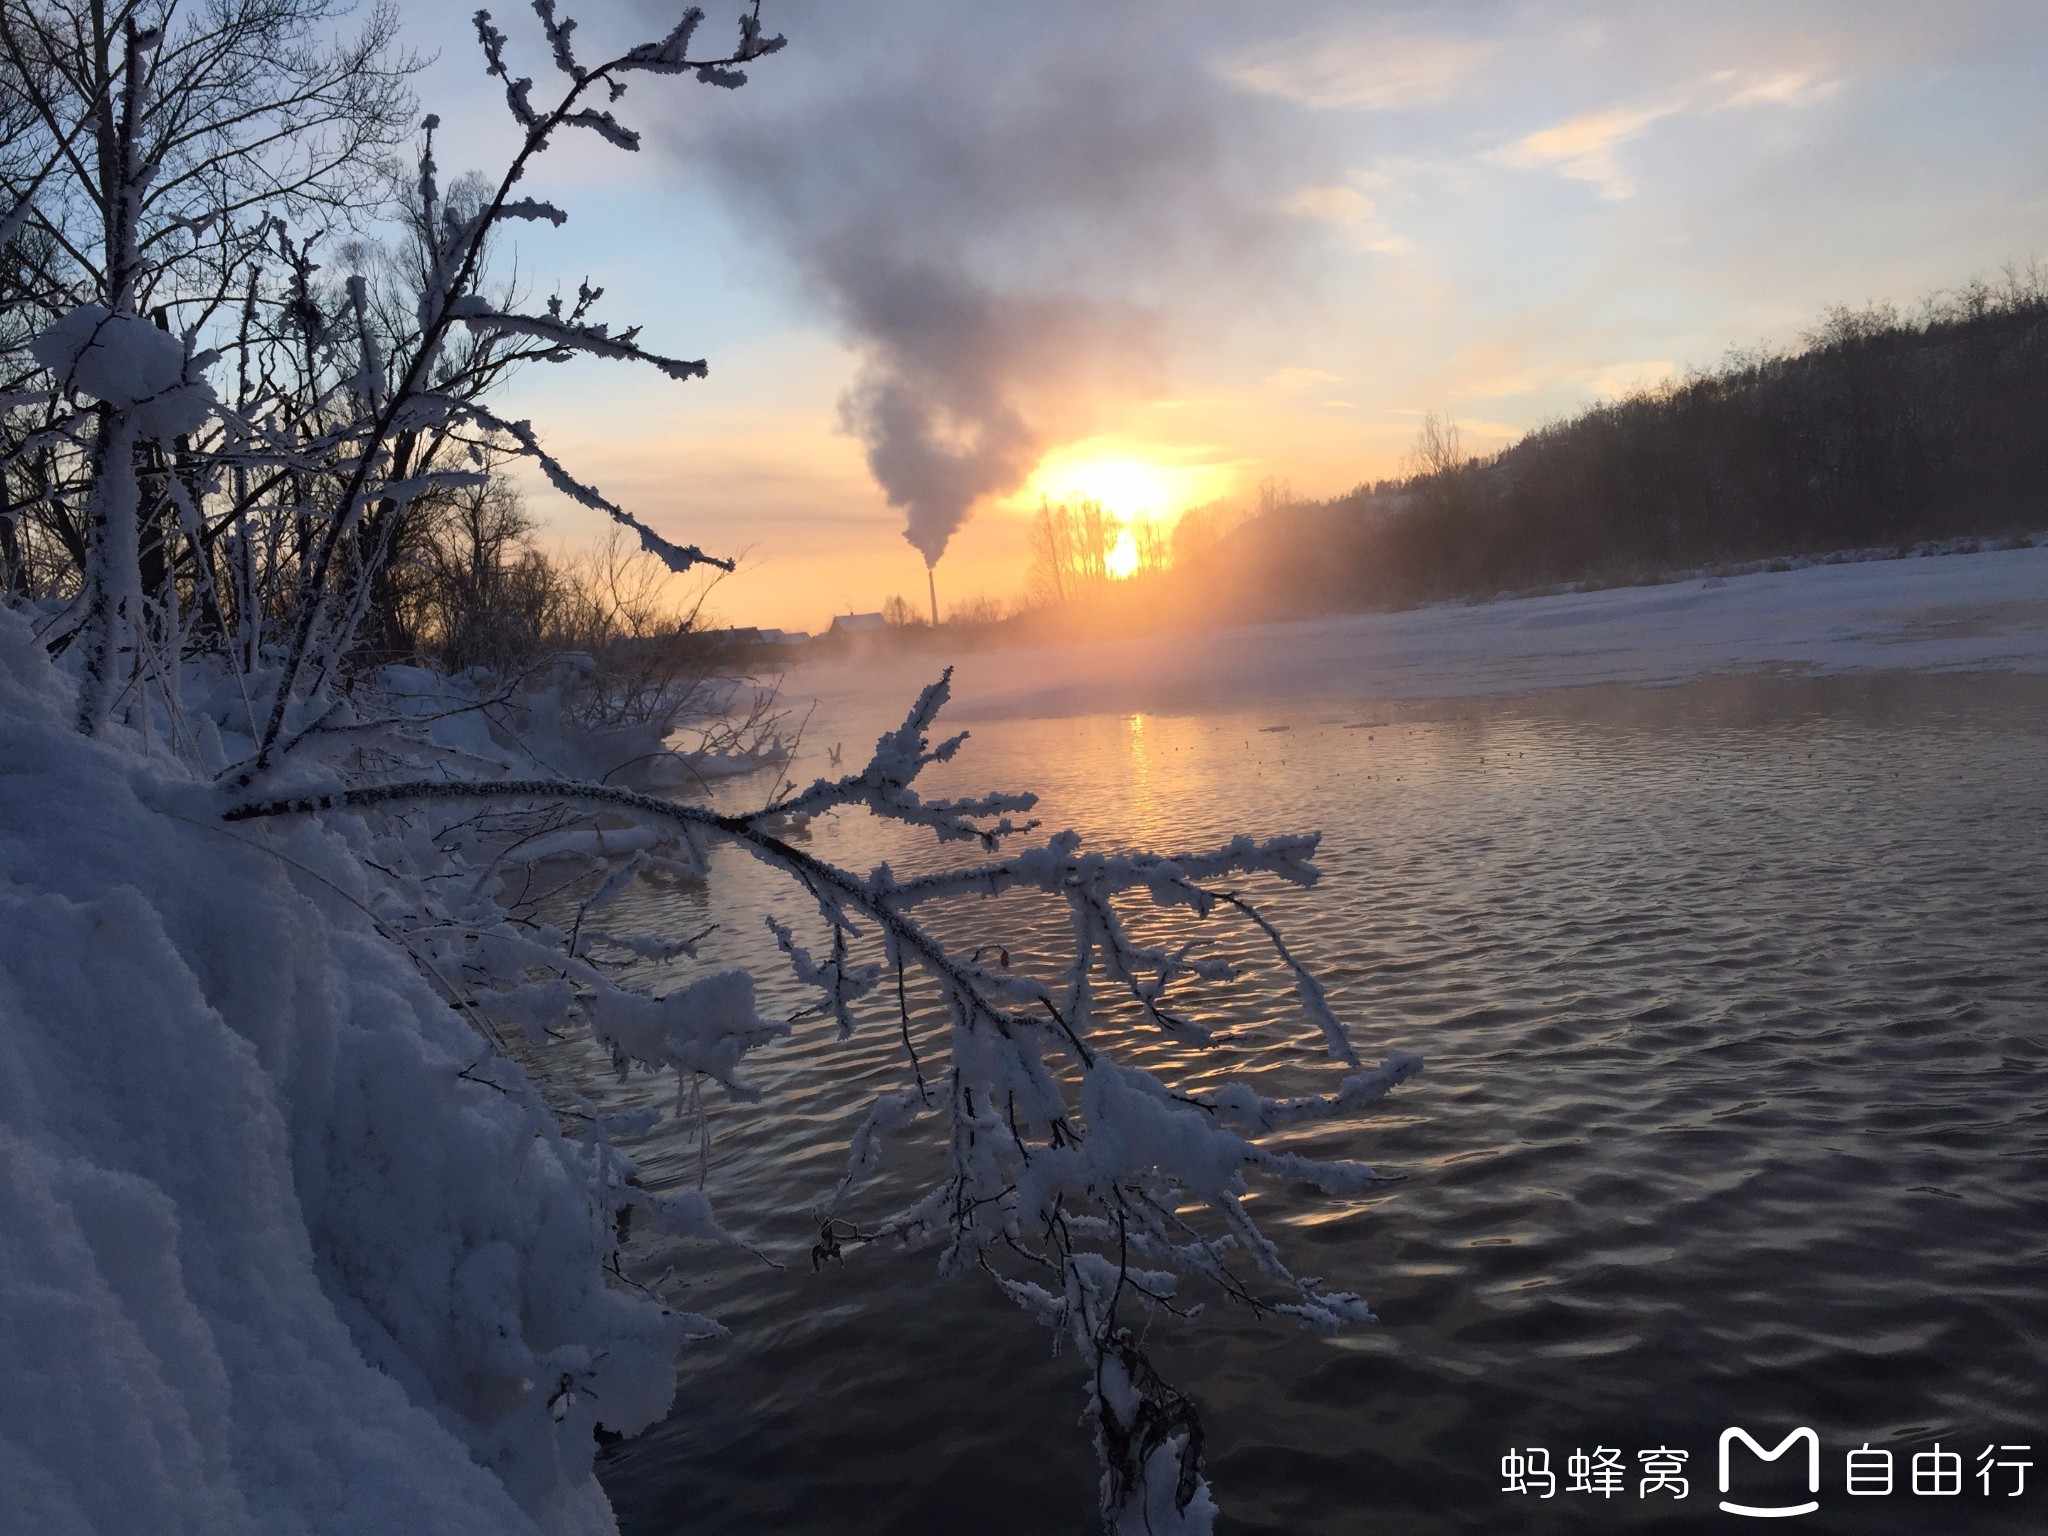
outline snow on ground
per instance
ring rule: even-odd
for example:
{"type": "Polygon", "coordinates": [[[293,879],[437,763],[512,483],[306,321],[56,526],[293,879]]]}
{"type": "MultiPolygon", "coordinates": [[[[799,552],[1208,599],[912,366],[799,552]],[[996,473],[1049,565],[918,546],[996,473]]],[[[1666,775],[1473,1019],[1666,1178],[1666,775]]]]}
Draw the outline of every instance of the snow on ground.
{"type": "MultiPolygon", "coordinates": [[[[1274,700],[1460,697],[1599,683],[1672,683],[1716,672],[1773,667],[1828,671],[1895,669],[2048,671],[2048,547],[1843,564],[1530,598],[1334,616],[1298,622],[1079,645],[970,653],[959,658],[952,719],[1026,718],[1101,712],[1169,713],[1274,700]]],[[[792,691],[829,695],[846,684],[836,668],[804,667],[792,678],[792,691]]]]}
{"type": "Polygon", "coordinates": [[[211,791],[119,730],[89,741],[70,727],[68,695],[19,616],[0,608],[0,1360],[0,1533],[88,1533],[596,1533],[614,1526],[591,1472],[593,1401],[611,1426],[632,1431],[659,1417],[671,1398],[678,1320],[603,1283],[588,1180],[576,1150],[517,1079],[495,1088],[459,1075],[482,1055],[470,1027],[375,929],[359,859],[337,824],[230,830],[211,791]]]}

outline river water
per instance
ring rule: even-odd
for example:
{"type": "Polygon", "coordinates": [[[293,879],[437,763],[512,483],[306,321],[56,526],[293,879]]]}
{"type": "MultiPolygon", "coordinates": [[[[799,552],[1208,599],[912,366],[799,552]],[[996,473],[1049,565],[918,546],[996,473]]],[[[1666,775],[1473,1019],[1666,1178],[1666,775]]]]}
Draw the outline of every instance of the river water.
{"type": "MultiPolygon", "coordinates": [[[[1743,1529],[1715,1510],[1717,1437],[1739,1424],[1768,1448],[1807,1425],[1822,1444],[1821,1514],[1791,1524],[1836,1532],[2022,1532],[2048,1528],[2048,681],[1891,673],[1828,679],[1761,677],[1448,703],[1337,701],[1182,714],[984,721],[937,787],[1036,789],[1044,818],[1106,847],[1186,848],[1244,832],[1323,831],[1320,886],[1258,893],[1299,954],[1318,969],[1367,1060],[1399,1046],[1426,1056],[1427,1071],[1362,1119],[1297,1141],[1406,1175],[1353,1203],[1266,1187],[1254,1208],[1298,1268],[1368,1297],[1382,1322],[1326,1338],[1215,1306],[1193,1327],[1162,1317],[1147,1340],[1164,1372],[1201,1405],[1223,1532],[1360,1533],[1743,1529]],[[1866,1444],[1897,1458],[1891,1495],[1847,1496],[1843,1455],[1866,1444]],[[1570,1453],[1609,1449],[1629,1468],[1620,1493],[1568,1492],[1570,1453]],[[1934,1445],[1962,1454],[1959,1495],[1914,1494],[1910,1458],[1934,1445]],[[1686,1451],[1687,1498],[1642,1491],[1641,1451],[1686,1451]],[[1505,1454],[1549,1451],[1556,1496],[1505,1491],[1505,1454]]],[[[607,1453],[599,1469],[627,1534],[1092,1531],[1095,1475],[1075,1365],[984,1282],[938,1280],[932,1254],[866,1249],[813,1271],[815,1212],[868,1100],[906,1080],[891,1028],[840,1044],[816,1021],[756,1060],[764,1104],[713,1107],[709,1153],[682,1127],[635,1148],[652,1183],[707,1183],[723,1218],[786,1262],[785,1270],[681,1245],[636,1248],[636,1272],[733,1331],[686,1356],[670,1420],[607,1453]]],[[[1231,1035],[1210,1064],[1155,1041],[1128,1041],[1129,1059],[1184,1078],[1250,1071],[1266,1091],[1335,1086],[1271,964],[1206,1012],[1231,1035]]],[[[803,902],[729,850],[718,855],[712,890],[633,894],[643,925],[683,933],[717,920],[704,960],[755,966],[769,1014],[801,1008],[750,906],[805,924],[803,902]]],[[[905,695],[880,684],[819,708],[796,771],[820,773],[835,742],[851,768],[905,695]]],[[[810,828],[810,849],[855,867],[916,864],[915,840],[845,812],[810,828]]],[[[1030,959],[1056,943],[1039,913],[1008,904],[957,921],[1030,959]]],[[[1768,1465],[1737,1449],[1738,1499],[1803,1499],[1803,1449],[1768,1465]]],[[[863,1210],[876,1216],[938,1166],[917,1142],[892,1148],[863,1210]]],[[[1256,936],[1217,922],[1216,948],[1257,964],[1256,936]]]]}

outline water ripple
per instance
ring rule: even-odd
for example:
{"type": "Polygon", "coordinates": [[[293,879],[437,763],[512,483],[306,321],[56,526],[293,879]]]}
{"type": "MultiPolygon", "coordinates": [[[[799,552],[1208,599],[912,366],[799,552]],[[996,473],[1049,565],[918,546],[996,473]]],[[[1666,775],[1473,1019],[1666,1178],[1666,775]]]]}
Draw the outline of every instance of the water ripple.
{"type": "MultiPolygon", "coordinates": [[[[1237,831],[1325,830],[1322,885],[1268,903],[1371,1054],[1396,1044],[1423,1052],[1430,1069],[1364,1124],[1297,1130],[1286,1143],[1402,1170],[1407,1180],[1335,1207],[1285,1187],[1260,1190],[1259,1213],[1309,1268],[1370,1296],[1381,1326],[1323,1340],[1214,1308],[1194,1330],[1154,1326],[1162,1364],[1204,1407],[1226,1532],[1685,1531],[1705,1523],[1719,1428],[1814,1425],[1828,1447],[1829,1532],[2015,1532],[2048,1528],[2048,1496],[1944,1499],[1937,1523],[1913,1496],[1845,1501],[1840,1448],[2033,1442],[2048,1465],[2048,896],[2048,692],[2018,679],[1900,678],[1718,682],[1658,691],[1588,690],[1487,705],[1360,702],[1350,711],[1006,722],[979,727],[953,783],[1038,787],[1048,818],[1108,843],[1197,844],[1237,831]],[[1547,1504],[1500,1492],[1499,1459],[1509,1446],[1598,1446],[1690,1448],[1694,1492],[1685,1506],[1562,1495],[1547,1504]]],[[[927,1257],[860,1253],[841,1268],[779,1276],[656,1246],[640,1265],[690,1276],[684,1303],[723,1315],[736,1338],[690,1357],[670,1422],[608,1456],[603,1472],[629,1536],[714,1532],[1079,1532],[1091,1529],[1094,1468],[1076,1419],[1081,1389],[1033,1326],[977,1286],[937,1282],[927,1257]]],[[[759,1074],[775,1108],[716,1111],[711,1185],[727,1222],[798,1256],[863,1104],[901,1076],[888,1039],[812,1032],[771,1053],[759,1074]]],[[[1274,1016],[1270,984],[1259,1010],[1215,1008],[1231,1069],[1279,1092],[1326,1084],[1308,1029],[1274,1016]]],[[[849,817],[815,827],[818,850],[859,867],[908,851],[895,835],[849,817]]],[[[1058,924],[1001,901],[993,914],[1022,965],[1057,948],[1058,924]]],[[[739,860],[719,869],[726,895],[801,921],[803,905],[739,860]]],[[[696,1144],[676,1134],[641,1153],[655,1179],[695,1179],[696,1144]]],[[[857,741],[886,718],[879,701],[854,701],[811,735],[857,741]]],[[[768,964],[755,934],[735,927],[706,944],[712,961],[768,964]]],[[[1192,1071],[1178,1046],[1137,1040],[1132,1058],[1163,1070],[1192,1071]]],[[[930,1153],[891,1145],[894,1189],[936,1166],[930,1153]]],[[[1276,982],[1253,934],[1235,933],[1220,947],[1276,982]]],[[[702,910],[664,912],[639,896],[645,921],[694,931],[702,910]]],[[[779,980],[765,988],[769,1008],[806,1001],[779,980]]]]}

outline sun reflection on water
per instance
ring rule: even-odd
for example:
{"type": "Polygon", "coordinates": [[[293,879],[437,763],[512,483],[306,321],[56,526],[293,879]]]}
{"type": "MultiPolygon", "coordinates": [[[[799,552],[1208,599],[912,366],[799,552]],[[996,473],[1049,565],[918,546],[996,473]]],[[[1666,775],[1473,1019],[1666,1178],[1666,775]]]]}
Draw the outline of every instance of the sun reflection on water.
{"type": "Polygon", "coordinates": [[[1133,839],[1141,842],[1158,821],[1157,795],[1153,782],[1152,749],[1147,737],[1147,720],[1143,714],[1135,713],[1128,718],[1127,738],[1131,786],[1129,804],[1133,819],[1129,831],[1133,839]]]}

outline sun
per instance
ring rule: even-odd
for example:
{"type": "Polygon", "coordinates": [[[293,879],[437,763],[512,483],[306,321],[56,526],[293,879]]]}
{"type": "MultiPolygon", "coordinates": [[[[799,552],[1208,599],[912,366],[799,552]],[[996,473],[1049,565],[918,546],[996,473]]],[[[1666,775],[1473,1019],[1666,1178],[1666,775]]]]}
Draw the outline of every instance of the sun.
{"type": "Polygon", "coordinates": [[[1136,542],[1130,529],[1126,528],[1119,531],[1104,559],[1104,570],[1114,580],[1126,580],[1137,573],[1141,561],[1136,542]]]}
{"type": "Polygon", "coordinates": [[[1046,458],[1024,488],[1019,500],[1033,506],[1041,497],[1056,502],[1094,501],[1120,519],[1170,523],[1187,507],[1214,496],[1210,467],[1161,464],[1140,456],[1113,442],[1098,439],[1056,450],[1046,458]]]}
{"type": "Polygon", "coordinates": [[[1121,517],[1162,516],[1177,500],[1170,479],[1155,466],[1131,458],[1106,458],[1074,462],[1045,475],[1048,493],[1056,499],[1092,499],[1121,517]]]}

